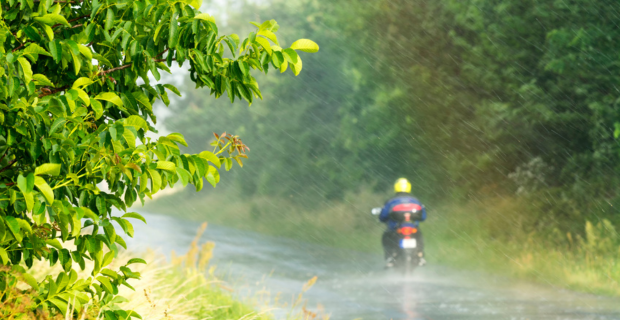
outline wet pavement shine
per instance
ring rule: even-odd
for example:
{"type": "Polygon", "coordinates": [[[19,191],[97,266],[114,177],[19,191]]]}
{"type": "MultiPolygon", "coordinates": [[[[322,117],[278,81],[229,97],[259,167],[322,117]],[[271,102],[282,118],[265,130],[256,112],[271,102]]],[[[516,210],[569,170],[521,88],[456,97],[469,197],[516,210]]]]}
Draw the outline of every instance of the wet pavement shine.
{"type": "MultiPolygon", "coordinates": [[[[313,287],[304,294],[309,309],[314,311],[319,304],[332,319],[392,319],[396,320],[439,319],[620,319],[620,299],[573,292],[566,290],[477,273],[460,271],[441,266],[429,265],[416,269],[412,276],[406,277],[393,270],[383,270],[381,255],[345,250],[213,225],[209,226],[200,241],[214,241],[216,245],[212,261],[225,276],[240,296],[256,296],[261,289],[266,288],[273,299],[277,293],[282,301],[293,301],[309,278],[317,276],[318,280],[313,287]]],[[[186,253],[200,223],[167,216],[143,213],[149,225],[135,223],[135,238],[125,240],[135,250],[150,248],[169,254],[173,250],[178,253],[186,253]]],[[[285,314],[275,311],[276,317],[285,314]]]]}

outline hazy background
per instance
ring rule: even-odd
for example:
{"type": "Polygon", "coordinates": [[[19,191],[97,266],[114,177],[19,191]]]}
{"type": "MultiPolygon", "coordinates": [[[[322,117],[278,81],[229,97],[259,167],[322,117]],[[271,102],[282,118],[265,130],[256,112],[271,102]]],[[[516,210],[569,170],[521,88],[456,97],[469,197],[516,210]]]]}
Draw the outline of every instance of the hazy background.
{"type": "Polygon", "coordinates": [[[163,197],[146,206],[148,210],[348,248],[377,251],[382,227],[368,212],[388,199],[394,179],[406,176],[412,183],[412,193],[428,206],[430,220],[422,226],[428,239],[428,255],[430,262],[509,273],[594,292],[620,293],[618,260],[620,243],[615,227],[620,224],[618,187],[620,147],[614,133],[619,131],[620,42],[618,42],[620,6],[616,1],[440,0],[302,0],[236,1],[212,2],[204,6],[221,24],[220,33],[245,35],[255,28],[247,21],[277,20],[281,27],[278,36],[283,48],[300,38],[312,39],[322,47],[317,54],[301,54],[305,68],[297,78],[290,72],[257,77],[264,99],[248,107],[247,103],[213,99],[208,90],[196,89],[177,70],[174,77],[184,95],[172,103],[159,127],[166,131],[183,133],[191,147],[185,152],[197,152],[209,147],[213,132],[238,134],[251,149],[245,166],[224,174],[218,188],[197,193],[189,189],[163,197]]]}

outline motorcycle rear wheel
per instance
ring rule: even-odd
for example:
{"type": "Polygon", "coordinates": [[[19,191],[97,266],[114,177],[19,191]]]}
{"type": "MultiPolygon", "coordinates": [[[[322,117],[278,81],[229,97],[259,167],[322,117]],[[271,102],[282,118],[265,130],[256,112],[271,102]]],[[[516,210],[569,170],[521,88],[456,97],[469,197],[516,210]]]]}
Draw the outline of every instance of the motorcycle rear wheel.
{"type": "Polygon", "coordinates": [[[419,264],[419,259],[417,254],[417,250],[404,250],[402,251],[401,260],[401,266],[405,275],[409,275],[413,273],[413,272],[419,264]]]}

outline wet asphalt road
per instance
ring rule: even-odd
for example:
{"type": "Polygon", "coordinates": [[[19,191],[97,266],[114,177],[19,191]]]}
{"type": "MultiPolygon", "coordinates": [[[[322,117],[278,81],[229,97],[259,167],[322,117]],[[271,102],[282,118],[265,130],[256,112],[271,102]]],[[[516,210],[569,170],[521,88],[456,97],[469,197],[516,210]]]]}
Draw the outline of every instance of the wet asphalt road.
{"type": "MultiPolygon", "coordinates": [[[[440,266],[429,265],[415,270],[414,275],[406,279],[395,272],[382,270],[382,257],[378,255],[328,247],[218,226],[210,225],[200,241],[214,241],[216,245],[212,262],[222,272],[226,271],[226,277],[240,295],[254,295],[263,288],[267,288],[272,297],[278,293],[281,301],[289,301],[299,293],[304,283],[313,276],[318,276],[318,282],[304,294],[310,310],[315,310],[320,303],[332,319],[500,319],[620,319],[620,299],[585,294],[470,272],[463,272],[440,266]]],[[[144,213],[149,225],[135,224],[135,239],[126,239],[129,246],[139,249],[152,248],[167,254],[173,249],[178,253],[186,252],[200,223],[164,216],[144,213]]]]}

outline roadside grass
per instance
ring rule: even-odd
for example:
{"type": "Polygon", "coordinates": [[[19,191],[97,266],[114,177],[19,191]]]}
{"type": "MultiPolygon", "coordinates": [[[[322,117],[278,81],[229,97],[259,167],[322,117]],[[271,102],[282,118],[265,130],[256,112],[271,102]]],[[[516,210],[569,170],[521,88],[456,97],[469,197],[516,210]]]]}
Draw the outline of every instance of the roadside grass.
{"type": "MultiPolygon", "coordinates": [[[[607,219],[586,224],[582,234],[562,234],[553,229],[540,232],[523,232],[523,205],[517,198],[491,198],[476,203],[429,205],[429,218],[421,227],[425,237],[427,260],[431,263],[436,263],[462,269],[483,271],[518,278],[589,293],[620,296],[620,243],[613,225],[607,219]]],[[[319,203],[313,206],[300,205],[295,199],[276,199],[268,197],[254,197],[240,201],[241,197],[229,192],[213,192],[206,197],[199,197],[186,193],[174,196],[174,202],[164,197],[148,204],[145,210],[155,213],[162,213],[194,220],[207,220],[213,223],[321,244],[377,253],[381,252],[380,237],[384,227],[375,217],[370,215],[370,209],[381,205],[389,196],[362,191],[355,194],[347,194],[342,201],[319,203]]]]}
{"type": "MultiPolygon", "coordinates": [[[[238,297],[226,282],[215,274],[216,266],[209,265],[215,245],[211,242],[200,244],[198,242],[207,225],[204,223],[199,230],[187,253],[183,255],[177,255],[173,252],[170,261],[163,255],[150,250],[138,255],[127,251],[120,253],[107,268],[115,270],[130,259],[139,256],[145,260],[148,264],[132,264],[132,270],[141,274],[141,279],[130,281],[135,291],[123,286],[119,288],[119,295],[126,299],[120,306],[126,310],[132,310],[141,315],[142,319],[155,320],[194,320],[203,319],[226,320],[274,320],[274,310],[286,315],[278,319],[295,320],[328,320],[329,316],[321,312],[312,312],[306,308],[303,293],[311,288],[317,277],[311,279],[300,289],[300,293],[289,303],[284,303],[275,299],[266,299],[265,296],[272,296],[266,289],[259,295],[247,297],[238,297]]],[[[76,318],[69,315],[73,313],[70,304],[67,315],[51,314],[48,319],[69,320],[103,319],[98,302],[94,301],[76,318]]],[[[49,275],[55,276],[63,270],[59,265],[54,266],[41,262],[36,262],[28,273],[39,281],[49,275]]],[[[29,286],[24,282],[18,284],[21,294],[18,300],[28,299],[29,286]]],[[[87,262],[85,270],[78,272],[79,277],[89,278],[93,263],[87,262]]],[[[12,317],[6,319],[38,319],[34,315],[30,317],[22,312],[22,316],[12,317]]],[[[6,306],[0,304],[0,311],[5,311],[6,306]]]]}
{"type": "Polygon", "coordinates": [[[494,199],[483,203],[464,205],[451,205],[439,207],[436,213],[423,228],[427,238],[429,261],[461,268],[485,271],[525,279],[578,291],[596,294],[620,296],[620,247],[617,243],[613,226],[606,219],[596,223],[586,223],[583,235],[562,235],[550,230],[545,234],[534,232],[527,233],[520,230],[518,222],[513,221],[506,224],[505,216],[515,214],[520,204],[513,199],[494,199]],[[497,234],[499,230],[504,230],[503,234],[497,234]]]}

